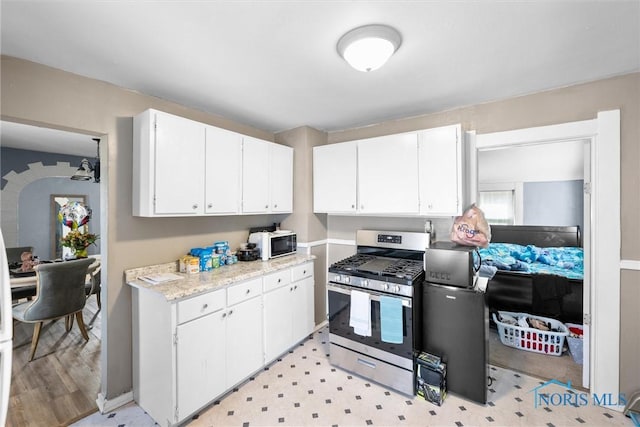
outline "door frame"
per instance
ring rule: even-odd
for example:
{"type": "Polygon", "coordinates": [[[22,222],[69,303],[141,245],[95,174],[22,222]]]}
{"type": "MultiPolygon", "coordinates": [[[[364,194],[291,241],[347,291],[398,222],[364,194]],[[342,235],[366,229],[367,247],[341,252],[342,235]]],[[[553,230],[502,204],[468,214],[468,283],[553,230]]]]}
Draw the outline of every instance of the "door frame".
{"type": "MultiPolygon", "coordinates": [[[[490,148],[509,147],[565,141],[587,140],[590,148],[590,170],[585,172],[585,181],[591,182],[590,197],[590,206],[585,206],[591,227],[587,241],[591,246],[584,251],[591,257],[585,259],[585,272],[588,276],[589,282],[584,321],[587,331],[585,351],[588,358],[590,393],[600,395],[610,393],[616,397],[620,391],[620,270],[621,266],[620,247],[620,110],[598,112],[596,119],[509,131],[472,135],[469,146],[470,158],[475,159],[470,169],[470,195],[474,201],[478,192],[477,171],[477,151],[490,148]]],[[[623,407],[619,405],[609,405],[611,409],[622,411],[623,407]]]]}

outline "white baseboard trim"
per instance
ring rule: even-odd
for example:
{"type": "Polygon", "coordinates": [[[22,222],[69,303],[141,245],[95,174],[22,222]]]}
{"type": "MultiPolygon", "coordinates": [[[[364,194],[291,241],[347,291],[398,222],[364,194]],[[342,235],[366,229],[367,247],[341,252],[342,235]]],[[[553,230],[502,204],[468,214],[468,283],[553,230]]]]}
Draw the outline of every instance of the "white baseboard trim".
{"type": "Polygon", "coordinates": [[[634,260],[621,260],[620,264],[620,268],[622,269],[631,270],[640,270],[640,261],[634,260]]]}
{"type": "Polygon", "coordinates": [[[331,238],[326,240],[328,244],[343,245],[352,246],[356,246],[356,240],[336,239],[331,238]]]}
{"type": "Polygon", "coordinates": [[[297,247],[303,248],[307,248],[312,247],[324,245],[328,242],[327,241],[325,238],[325,240],[321,240],[309,242],[299,242],[297,243],[297,247]]]}
{"type": "Polygon", "coordinates": [[[108,400],[103,397],[102,393],[98,393],[98,396],[96,400],[100,413],[104,414],[112,411],[128,403],[133,401],[133,392],[129,391],[113,399],[108,400]]]}

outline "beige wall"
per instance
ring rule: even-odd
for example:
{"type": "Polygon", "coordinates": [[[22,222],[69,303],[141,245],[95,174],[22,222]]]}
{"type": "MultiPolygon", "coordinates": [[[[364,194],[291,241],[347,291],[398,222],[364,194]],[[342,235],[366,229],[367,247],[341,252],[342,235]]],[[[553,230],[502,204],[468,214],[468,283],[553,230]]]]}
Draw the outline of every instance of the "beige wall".
{"type": "MultiPolygon", "coordinates": [[[[246,239],[248,227],[280,221],[285,225],[289,221],[303,232],[309,241],[325,239],[327,229],[339,230],[337,238],[353,239],[350,229],[381,226],[380,218],[341,218],[313,214],[309,204],[310,195],[311,146],[330,143],[462,122],[464,130],[476,130],[481,133],[592,119],[599,110],[621,109],[622,230],[636,230],[637,213],[640,207],[640,162],[639,125],[640,73],[538,94],[435,114],[390,122],[365,128],[325,134],[309,128],[301,128],[279,134],[276,138],[278,142],[295,146],[295,178],[296,184],[294,197],[295,215],[253,216],[182,218],[139,218],[131,216],[132,148],[132,116],[148,108],[153,108],[267,140],[274,140],[273,135],[220,117],[186,108],[170,102],[29,62],[2,56],[0,106],[3,119],[36,124],[97,135],[106,135],[107,142],[102,159],[105,179],[101,185],[106,192],[109,231],[102,239],[107,249],[107,301],[103,302],[108,321],[103,323],[104,361],[102,392],[109,399],[131,390],[131,294],[122,277],[125,269],[173,260],[191,247],[223,239],[235,246],[246,239]]],[[[637,324],[637,303],[622,304],[621,391],[628,392],[640,388],[637,360],[640,338],[634,331],[637,324]]],[[[622,274],[622,301],[638,301],[638,272],[622,274]]],[[[637,234],[622,232],[622,259],[640,260],[640,246],[637,242],[637,234]]],[[[325,262],[324,246],[311,249],[318,257],[316,274],[325,262]]],[[[401,220],[412,229],[420,229],[423,220],[401,220]]],[[[321,319],[323,307],[316,307],[316,323],[321,319]]],[[[445,231],[448,223],[445,219],[436,226],[445,231]]],[[[316,285],[316,298],[322,289],[316,285]]]]}

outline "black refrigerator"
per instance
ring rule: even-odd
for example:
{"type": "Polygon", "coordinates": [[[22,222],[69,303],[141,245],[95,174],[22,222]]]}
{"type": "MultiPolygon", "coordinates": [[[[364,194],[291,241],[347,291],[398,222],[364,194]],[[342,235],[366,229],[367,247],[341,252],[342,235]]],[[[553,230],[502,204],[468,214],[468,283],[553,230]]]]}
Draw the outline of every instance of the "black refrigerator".
{"type": "Polygon", "coordinates": [[[439,356],[447,365],[446,383],[448,391],[478,403],[486,404],[488,383],[489,315],[484,292],[477,291],[472,288],[450,286],[424,282],[423,287],[423,351],[439,356]]]}

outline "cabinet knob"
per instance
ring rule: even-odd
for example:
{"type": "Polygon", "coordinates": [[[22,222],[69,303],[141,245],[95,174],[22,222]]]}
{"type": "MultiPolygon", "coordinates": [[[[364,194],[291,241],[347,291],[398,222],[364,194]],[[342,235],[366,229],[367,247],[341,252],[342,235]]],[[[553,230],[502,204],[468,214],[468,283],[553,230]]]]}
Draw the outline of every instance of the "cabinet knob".
{"type": "Polygon", "coordinates": [[[306,274],[306,270],[303,270],[303,274],[306,274]]]}
{"type": "Polygon", "coordinates": [[[202,308],[204,309],[202,310],[206,310],[208,308],[208,304],[204,304],[202,308]]]}
{"type": "Polygon", "coordinates": [[[233,310],[230,310],[228,313],[229,317],[233,312],[233,310]]]}
{"type": "Polygon", "coordinates": [[[294,290],[297,289],[297,285],[295,285],[294,288],[294,290]]]}
{"type": "Polygon", "coordinates": [[[193,204],[192,208],[194,209],[194,210],[198,208],[198,204],[193,204]]]}
{"type": "Polygon", "coordinates": [[[247,289],[246,292],[247,296],[250,292],[250,289],[247,289]]]}
{"type": "Polygon", "coordinates": [[[227,315],[227,313],[223,313],[222,316],[224,319],[227,315]]]}
{"type": "Polygon", "coordinates": [[[269,206],[267,205],[265,205],[265,209],[268,209],[269,206]]]}
{"type": "Polygon", "coordinates": [[[280,279],[279,277],[277,282],[280,283],[281,281],[281,277],[280,279]]]}
{"type": "Polygon", "coordinates": [[[354,209],[355,207],[354,203],[353,205],[352,203],[351,208],[354,209]]]}
{"type": "Polygon", "coordinates": [[[212,202],[211,204],[210,202],[207,206],[208,208],[212,208],[213,206],[212,202]]]}

